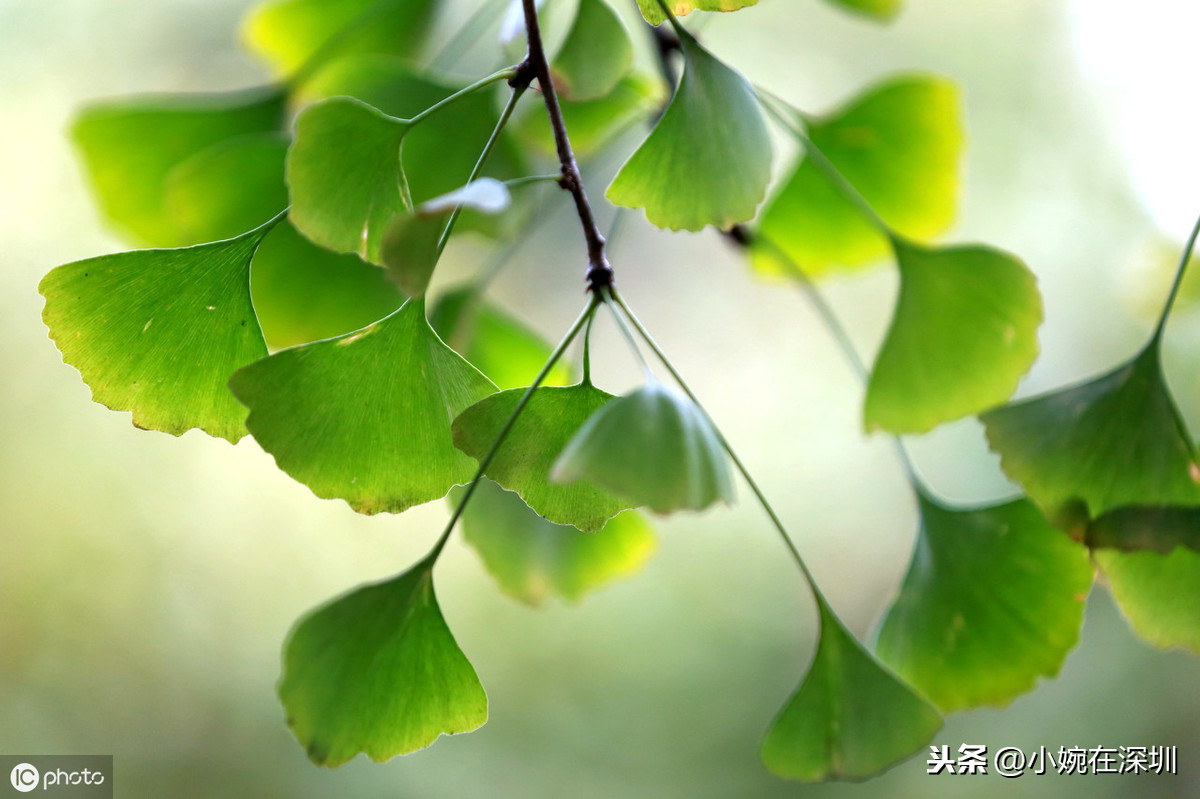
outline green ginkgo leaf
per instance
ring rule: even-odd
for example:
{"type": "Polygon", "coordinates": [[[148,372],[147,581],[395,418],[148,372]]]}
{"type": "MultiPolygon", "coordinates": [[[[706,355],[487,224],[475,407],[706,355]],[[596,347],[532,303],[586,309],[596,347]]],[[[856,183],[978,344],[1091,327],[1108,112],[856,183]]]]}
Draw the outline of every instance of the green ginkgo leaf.
{"type": "MultiPolygon", "coordinates": [[[[666,0],[666,4],[670,9],[673,16],[684,16],[694,11],[728,12],[738,10],[755,4],[758,0],[666,0]]],[[[637,0],[640,9],[645,19],[652,25],[658,25],[667,20],[667,16],[658,0],[637,0]]]]}
{"type": "MultiPolygon", "coordinates": [[[[575,526],[554,524],[539,516],[517,495],[484,478],[477,488],[461,519],[463,537],[476,551],[505,594],[535,607],[555,595],[576,602],[587,593],[617,579],[631,576],[640,570],[656,549],[656,541],[644,517],[633,511],[626,511],[609,520],[599,533],[592,535],[581,532],[575,526]]],[[[455,489],[450,496],[456,501],[464,489],[455,489]]]]}
{"type": "Polygon", "coordinates": [[[238,371],[228,382],[236,397],[251,410],[245,424],[262,448],[273,455],[280,469],[307,486],[320,498],[342,498],[360,513],[395,512],[445,496],[453,485],[468,482],[476,469],[473,461],[453,448],[449,422],[465,408],[495,391],[491,382],[441,342],[425,320],[423,301],[409,301],[392,315],[354,333],[281,351],[238,371]]]}
{"type": "MultiPolygon", "coordinates": [[[[515,317],[484,299],[476,284],[444,294],[435,305],[430,315],[431,326],[446,343],[470,362],[502,390],[529,386],[551,354],[551,347],[536,333],[515,317]]],[[[571,370],[561,359],[542,382],[547,386],[561,386],[571,382],[571,370]]]]}
{"type": "Polygon", "coordinates": [[[263,241],[255,255],[251,267],[251,291],[255,310],[269,347],[274,350],[347,334],[384,318],[400,307],[404,299],[382,270],[350,254],[341,254],[319,247],[298,233],[287,221],[279,224],[263,241]]]}
{"type": "Polygon", "coordinates": [[[688,398],[652,379],[630,394],[610,400],[589,417],[554,462],[549,477],[556,482],[587,481],[628,500],[634,506],[646,506],[661,514],[681,510],[701,510],[719,500],[731,505],[736,497],[722,441],[706,415],[688,398]]]}
{"type": "Polygon", "coordinates": [[[352,98],[333,98],[310,105],[296,120],[296,138],[287,157],[287,180],[291,201],[290,219],[299,231],[317,244],[338,252],[354,253],[370,262],[381,263],[383,239],[389,223],[410,209],[401,190],[404,179],[400,153],[401,144],[411,125],[352,98]]]}
{"type": "Polygon", "coordinates": [[[230,238],[262,224],[284,211],[288,205],[288,195],[284,177],[284,164],[289,140],[281,133],[273,132],[238,136],[217,144],[183,161],[168,173],[163,185],[163,201],[178,236],[188,244],[198,243],[230,238]]]}
{"type": "Polygon", "coordinates": [[[1092,554],[1107,580],[1118,604],[1135,632],[1143,639],[1160,648],[1182,647],[1200,655],[1200,604],[1195,600],[1200,594],[1200,554],[1183,546],[1166,555],[1153,552],[1128,553],[1099,549],[1092,554]]]}
{"type": "MultiPolygon", "coordinates": [[[[612,517],[632,504],[587,482],[576,482],[566,485],[551,482],[550,475],[554,461],[590,417],[613,397],[586,382],[570,387],[543,387],[536,390],[485,472],[495,482],[519,495],[537,513],[551,522],[574,526],[586,532],[598,533],[612,517]]],[[[525,390],[511,389],[488,397],[465,411],[453,422],[454,443],[459,449],[477,459],[482,460],[511,416],[525,390]]]]}
{"type": "Polygon", "coordinates": [[[1131,505],[1113,509],[1102,514],[1088,525],[1084,542],[1091,548],[1110,548],[1132,551],[1150,550],[1169,555],[1179,544],[1200,552],[1200,506],[1131,505]]]}
{"type": "MultiPolygon", "coordinates": [[[[661,103],[661,83],[635,73],[625,77],[605,96],[592,100],[575,102],[560,97],[560,105],[565,125],[569,131],[573,150],[580,159],[594,155],[635,124],[647,119],[661,103]]],[[[529,112],[521,116],[513,125],[516,135],[549,156],[556,155],[556,146],[551,126],[544,108],[532,107],[529,112]]]]}
{"type": "Polygon", "coordinates": [[[303,68],[311,70],[335,57],[366,53],[412,56],[419,51],[434,19],[438,0],[268,0],[253,9],[243,22],[242,36],[249,48],[269,62],[279,75],[289,75],[303,68]]]}
{"type": "Polygon", "coordinates": [[[114,410],[132,411],[134,425],[179,435],[194,427],[234,443],[244,435],[243,411],[225,386],[233,371],[266,355],[267,349],[250,300],[250,263],[256,249],[272,227],[268,224],[233,239],[179,249],[140,250],[97,257],[57,267],[44,277],[38,289],[46,300],[43,319],[66,362],[79,370],[96,401],[114,410]]]}
{"type": "Polygon", "coordinates": [[[174,95],[127,98],[95,104],[81,112],[72,126],[72,136],[83,157],[85,167],[102,213],[113,225],[140,244],[161,247],[176,247],[199,243],[180,228],[172,213],[178,209],[166,201],[167,178],[174,168],[211,147],[243,135],[279,131],[284,123],[284,93],[273,88],[222,94],[174,95]]]}
{"type": "Polygon", "coordinates": [[[772,151],[769,135],[753,88],[742,76],[719,61],[688,35],[681,38],[687,66],[671,102],[651,133],[620,170],[607,190],[607,198],[617,205],[645,209],[648,220],[660,228],[699,230],[710,224],[722,230],[753,217],[770,181],[772,151]]]}
{"type": "Polygon", "coordinates": [[[439,736],[472,731],[487,721],[487,697],[473,668],[457,644],[442,615],[434,591],[431,560],[426,560],[398,577],[358,588],[307,614],[292,631],[285,647],[283,673],[278,689],[291,729],[314,763],[333,768],[362,753],[379,762],[432,744],[439,736]]]}
{"type": "Polygon", "coordinates": [[[1053,528],[1033,504],[1023,499],[999,505],[968,509],[951,509],[922,494],[920,498],[921,528],[907,576],[879,631],[877,656],[945,712],[987,705],[1002,706],[1033,687],[1039,676],[1053,677],[1078,639],[1093,572],[1086,549],[1053,528]]]}
{"type": "Polygon", "coordinates": [[[804,680],[770,727],[760,753],[767,768],[779,776],[809,782],[829,780],[862,780],[880,773],[924,747],[942,726],[942,719],[935,708],[877,662],[844,627],[823,600],[819,599],[820,633],[817,650],[804,680]]]}
{"type": "Polygon", "coordinates": [[[408,213],[402,214],[391,222],[385,235],[381,254],[383,263],[391,280],[407,297],[423,297],[431,279],[441,251],[439,245],[450,218],[458,208],[475,210],[483,213],[496,214],[507,208],[511,200],[507,185],[492,178],[480,178],[454,191],[425,202],[408,213]]]}
{"type": "Polygon", "coordinates": [[[894,243],[900,274],[899,295],[890,328],[875,361],[867,389],[864,415],[866,428],[901,433],[923,433],[944,422],[983,411],[1008,399],[1038,353],[1037,330],[1042,320],[1042,306],[1035,279],[1022,262],[1010,254],[983,245],[933,249],[898,240],[894,243]]]}
{"type": "MultiPolygon", "coordinates": [[[[964,141],[959,94],[953,82],[930,75],[907,75],[891,79],[870,89],[841,109],[808,123],[808,138],[892,228],[911,240],[926,241],[944,232],[954,218],[959,184],[959,167],[964,141]]],[[[758,230],[773,246],[754,249],[754,265],[763,272],[788,272],[792,263],[811,276],[819,276],[838,266],[854,266],[875,261],[890,253],[890,242],[824,174],[810,159],[804,157],[763,211],[758,230]],[[788,263],[781,263],[776,248],[783,251],[788,263]]]]}
{"type": "Polygon", "coordinates": [[[580,0],[575,19],[551,66],[552,77],[557,91],[566,99],[577,101],[592,100],[608,94],[631,68],[633,60],[633,46],[623,21],[605,0],[580,0]]]}
{"type": "MultiPolygon", "coordinates": [[[[484,90],[461,96],[411,127],[403,140],[404,171],[413,201],[419,203],[457,189],[466,182],[499,118],[495,92],[484,90]]],[[[446,76],[415,70],[412,66],[394,58],[375,56],[361,56],[333,61],[298,88],[297,101],[304,104],[334,97],[352,97],[400,120],[412,118],[464,87],[462,83],[446,76]]],[[[503,133],[480,174],[503,180],[526,174],[521,153],[503,133]]],[[[484,224],[470,213],[459,223],[489,233],[497,227],[494,219],[484,224]]]]}
{"type": "MultiPolygon", "coordinates": [[[[1021,485],[1054,524],[1083,540],[1088,522],[1125,506],[1200,506],[1200,458],[1169,392],[1163,376],[1157,343],[1153,342],[1141,354],[1111,372],[1087,382],[992,410],[982,416],[991,448],[999,454],[1004,472],[1021,485]]],[[[1112,526],[1121,521],[1137,524],[1137,514],[1129,512],[1106,520],[1100,533],[1110,541],[1124,536],[1112,526]]],[[[1157,544],[1140,539],[1153,548],[1170,548],[1166,543],[1157,544]]],[[[1140,536],[1130,533],[1127,543],[1140,536]]]]}
{"type": "Polygon", "coordinates": [[[829,0],[836,4],[852,11],[883,20],[890,20],[898,14],[902,6],[902,0],[829,0]]]}

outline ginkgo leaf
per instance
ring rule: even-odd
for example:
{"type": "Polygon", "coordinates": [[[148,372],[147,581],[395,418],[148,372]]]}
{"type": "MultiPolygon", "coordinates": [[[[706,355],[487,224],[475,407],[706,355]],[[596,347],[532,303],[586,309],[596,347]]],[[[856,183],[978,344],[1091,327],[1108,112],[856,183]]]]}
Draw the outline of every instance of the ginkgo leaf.
{"type": "Polygon", "coordinates": [[[492,383],[441,342],[425,320],[423,301],[409,301],[392,315],[354,333],[281,351],[236,372],[228,383],[236,396],[250,411],[245,426],[283,471],[307,486],[320,498],[343,498],[359,513],[397,512],[444,496],[453,485],[470,481],[476,464],[453,447],[449,422],[464,409],[494,391],[492,383]]]}
{"type": "Polygon", "coordinates": [[[633,60],[633,47],[629,33],[619,15],[603,0],[580,0],[576,16],[564,42],[550,66],[555,87],[565,100],[583,101],[599,98],[609,93],[631,68],[633,60]]]}
{"type": "Polygon", "coordinates": [[[366,53],[412,56],[418,52],[434,20],[438,4],[437,0],[268,0],[254,8],[247,16],[242,27],[243,39],[249,48],[270,63],[279,75],[289,75],[302,69],[311,70],[335,57],[366,53]]]}
{"type": "Polygon", "coordinates": [[[905,433],[925,432],[944,422],[983,411],[1006,400],[1035,359],[1038,351],[1037,330],[1042,320],[1042,306],[1035,279],[1022,262],[1010,254],[989,247],[973,246],[931,249],[898,240],[894,243],[900,274],[899,295],[890,328],[875,361],[867,389],[864,414],[866,429],[905,433]]]}
{"type": "Polygon", "coordinates": [[[333,98],[310,105],[296,120],[296,138],[287,157],[287,179],[291,201],[290,219],[299,231],[316,243],[333,251],[355,253],[365,260],[380,264],[384,236],[389,222],[409,210],[402,193],[403,173],[400,154],[401,144],[411,125],[352,98],[333,98]]]}
{"type": "MultiPolygon", "coordinates": [[[[635,74],[624,77],[606,96],[592,100],[576,102],[560,97],[560,105],[565,125],[569,131],[573,150],[578,157],[583,158],[596,154],[632,125],[648,118],[661,104],[661,87],[659,82],[635,74]]],[[[544,108],[533,108],[514,124],[515,134],[551,157],[556,154],[553,132],[544,108]]]]}
{"type": "Polygon", "coordinates": [[[1200,594],[1200,554],[1183,546],[1166,555],[1153,552],[1126,553],[1109,550],[1097,550],[1092,554],[1110,586],[1115,599],[1135,632],[1143,639],[1160,648],[1182,647],[1200,655],[1200,604],[1195,600],[1200,594]]]}
{"type": "MultiPolygon", "coordinates": [[[[501,389],[524,387],[532,383],[551,354],[551,347],[536,333],[515,317],[484,299],[475,285],[445,293],[438,301],[430,314],[431,326],[445,342],[475,366],[501,389]]],[[[571,370],[561,359],[542,382],[546,386],[562,386],[571,381],[571,370]]]]}
{"type": "MultiPolygon", "coordinates": [[[[906,75],[886,80],[832,113],[808,123],[808,137],[817,148],[860,193],[887,224],[910,240],[925,241],[942,234],[954,219],[964,138],[958,89],[951,81],[931,75],[906,75]]],[[[878,260],[891,252],[889,241],[823,173],[810,158],[803,158],[762,212],[758,230],[809,276],[819,276],[839,266],[854,266],[878,260]]],[[[760,247],[754,250],[754,265],[763,272],[788,272],[790,264],[781,264],[774,248],[760,247]]]]}
{"type": "MultiPolygon", "coordinates": [[[[755,4],[758,0],[666,0],[667,5],[674,16],[684,16],[696,10],[718,12],[726,12],[735,11],[755,4]]],[[[667,20],[667,16],[658,0],[637,0],[640,9],[645,19],[652,25],[658,25],[667,20]]]]}
{"type": "MultiPolygon", "coordinates": [[[[411,127],[404,137],[402,154],[405,177],[414,203],[420,203],[459,188],[468,180],[483,148],[500,118],[493,91],[478,91],[460,97],[411,127]]],[[[298,89],[298,101],[306,104],[334,97],[353,97],[395,118],[409,119],[463,88],[463,84],[447,77],[414,71],[412,66],[391,57],[362,56],[333,61],[298,89]]],[[[480,175],[504,180],[526,174],[522,156],[507,134],[502,133],[480,175]]],[[[482,216],[469,211],[460,220],[458,229],[478,231],[490,235],[505,231],[504,220],[493,216],[482,216]]]]}
{"type": "Polygon", "coordinates": [[[1167,555],[1179,544],[1200,552],[1200,506],[1131,505],[1113,509],[1102,514],[1088,525],[1084,542],[1091,548],[1113,548],[1128,551],[1152,550],[1167,555]]]}
{"type": "MultiPolygon", "coordinates": [[[[1200,506],[1200,458],[1165,384],[1157,344],[1153,343],[1139,355],[1113,371],[1085,383],[995,409],[982,416],[991,448],[999,454],[1004,471],[1023,488],[1053,522],[1082,540],[1088,521],[1125,506],[1200,506]]],[[[1110,525],[1120,519],[1108,518],[1106,537],[1121,537],[1110,525]]],[[[1126,513],[1125,521],[1137,521],[1126,513]]]]}
{"type": "MultiPolygon", "coordinates": [[[[485,472],[491,479],[520,496],[538,514],[552,522],[574,526],[586,532],[596,533],[603,529],[608,520],[632,504],[585,481],[564,485],[550,482],[551,467],[558,455],[594,412],[613,397],[586,382],[570,387],[543,387],[536,390],[485,472]]],[[[460,450],[482,461],[526,390],[517,388],[498,393],[485,399],[463,412],[453,423],[454,443],[460,450]]]]}
{"type": "Polygon", "coordinates": [[[168,173],[163,186],[163,202],[179,236],[189,244],[230,238],[264,223],[288,208],[288,196],[284,176],[284,166],[288,140],[281,132],[240,135],[215,145],[183,161],[168,173]]]}
{"type": "MultiPolygon", "coordinates": [[[[485,566],[506,594],[529,605],[538,605],[555,595],[576,602],[585,594],[617,579],[631,576],[639,571],[654,552],[657,545],[649,525],[641,514],[626,511],[609,520],[599,533],[592,535],[581,532],[575,526],[554,524],[539,516],[517,494],[505,490],[490,480],[484,479],[477,488],[461,519],[463,538],[477,551],[485,566]]],[[[455,489],[450,496],[457,502],[464,489],[455,489]]]]}
{"type": "Polygon", "coordinates": [[[356,589],[311,612],[297,623],[285,646],[283,674],[278,689],[291,729],[315,764],[336,768],[361,752],[377,762],[421,749],[433,743],[439,736],[472,731],[487,721],[487,697],[473,668],[457,644],[442,615],[434,591],[431,559],[394,578],[356,589]]]}
{"type": "Polygon", "coordinates": [[[271,228],[269,224],[232,239],[180,249],[140,250],[97,257],[57,267],[44,277],[38,289],[46,301],[42,317],[65,362],[79,370],[96,401],[114,410],[132,411],[134,425],[179,435],[194,427],[234,443],[245,434],[242,410],[225,385],[233,371],[266,355],[267,349],[250,300],[250,263],[254,252],[271,228]]]}
{"type": "Polygon", "coordinates": [[[893,675],[854,639],[823,600],[819,599],[820,635],[815,656],[802,683],[770,727],[760,753],[767,768],[779,776],[810,782],[834,779],[862,780],[880,773],[921,749],[943,725],[941,717],[933,706],[893,675]]]}
{"type": "Polygon", "coordinates": [[[922,494],[920,498],[921,528],[912,561],[899,594],[881,624],[876,655],[945,712],[987,705],[1002,706],[1033,687],[1038,676],[1053,677],[1078,640],[1093,570],[1085,549],[1051,526],[1033,504],[1023,499],[975,509],[951,509],[922,494]]]}
{"type": "Polygon", "coordinates": [[[110,222],[140,244],[162,247],[176,247],[199,243],[180,230],[165,196],[167,177],[179,164],[213,146],[242,135],[278,131],[284,123],[284,94],[276,88],[220,94],[172,95],[126,98],[94,104],[81,112],[72,125],[72,136],[83,157],[84,165],[101,211],[110,222]]]}
{"type": "Polygon", "coordinates": [[[902,6],[902,0],[829,0],[834,3],[849,10],[883,20],[890,20],[898,14],[902,6]]]}
{"type": "Polygon", "coordinates": [[[553,464],[549,477],[557,483],[584,480],[629,500],[635,507],[644,505],[661,514],[681,510],[701,510],[719,500],[731,505],[736,498],[722,441],[706,415],[690,399],[652,379],[633,392],[605,403],[579,428],[553,464]]]}
{"type": "Polygon", "coordinates": [[[621,168],[606,192],[613,204],[644,209],[650,223],[675,230],[699,230],[709,224],[722,230],[753,217],[769,183],[772,158],[771,143],[753,87],[739,74],[722,63],[686,34],[681,40],[686,59],[686,68],[673,98],[652,132],[621,168]]]}
{"type": "Polygon", "coordinates": [[[492,178],[480,178],[453,191],[425,202],[409,213],[402,214],[391,222],[385,235],[381,256],[391,281],[408,297],[422,297],[430,282],[440,254],[439,243],[451,216],[459,207],[490,214],[498,213],[507,208],[511,200],[510,192],[505,184],[492,178]]]}
{"type": "Polygon", "coordinates": [[[401,306],[404,299],[382,270],[350,254],[339,254],[317,246],[298,233],[290,222],[281,223],[264,239],[251,264],[251,292],[255,310],[269,347],[275,350],[350,333],[386,317],[401,306]]]}

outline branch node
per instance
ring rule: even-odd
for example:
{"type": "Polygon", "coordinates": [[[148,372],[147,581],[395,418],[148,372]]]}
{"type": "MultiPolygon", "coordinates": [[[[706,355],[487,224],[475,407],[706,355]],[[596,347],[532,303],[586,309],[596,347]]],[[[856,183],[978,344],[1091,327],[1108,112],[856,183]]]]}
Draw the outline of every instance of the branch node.
{"type": "Polygon", "coordinates": [[[537,76],[537,68],[528,56],[514,68],[514,74],[508,81],[508,85],[515,89],[524,89],[528,88],[537,76]]]}

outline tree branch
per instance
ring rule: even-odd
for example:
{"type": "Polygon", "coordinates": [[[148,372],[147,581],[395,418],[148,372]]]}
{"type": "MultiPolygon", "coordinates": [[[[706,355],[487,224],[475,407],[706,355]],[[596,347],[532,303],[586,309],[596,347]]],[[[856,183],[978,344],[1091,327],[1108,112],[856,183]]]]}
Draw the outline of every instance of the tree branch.
{"type": "Polygon", "coordinates": [[[541,35],[540,27],[534,0],[522,0],[527,33],[528,49],[526,61],[539,83],[553,132],[561,167],[560,185],[572,194],[587,245],[588,265],[586,276],[589,291],[596,293],[613,285],[613,271],[607,260],[604,249],[605,241],[597,226],[571,146],[562,112],[554,86],[541,35]]]}

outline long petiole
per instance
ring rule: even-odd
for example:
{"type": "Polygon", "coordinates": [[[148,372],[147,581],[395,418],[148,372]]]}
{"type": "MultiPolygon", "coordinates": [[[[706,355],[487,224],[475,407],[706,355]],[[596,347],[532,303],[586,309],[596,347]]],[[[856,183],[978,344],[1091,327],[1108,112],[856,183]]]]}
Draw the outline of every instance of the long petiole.
{"type": "Polygon", "coordinates": [[[1179,263],[1165,304],[1152,338],[1152,342],[1160,342],[1170,313],[1177,298],[1200,231],[1200,218],[1198,218],[1189,236],[1179,263]]]}
{"type": "Polygon", "coordinates": [[[817,585],[816,581],[789,535],[781,520],[748,470],[708,412],[661,349],[615,290],[610,288],[612,302],[616,304],[646,344],[655,354],[658,359],[671,375],[680,388],[705,415],[713,427],[724,449],[766,513],[792,556],[813,593],[819,603],[825,602],[823,595],[817,585]]]}
{"type": "Polygon", "coordinates": [[[576,320],[552,353],[530,385],[525,390],[512,413],[482,460],[475,475],[467,487],[466,491],[443,532],[427,556],[427,560],[435,561],[441,552],[489,466],[537,389],[544,381],[570,345],[594,315],[600,299],[593,296],[587,307],[576,320]]]}
{"type": "MultiPolygon", "coordinates": [[[[844,358],[865,386],[869,381],[871,374],[860,357],[850,336],[831,306],[809,277],[782,247],[760,233],[755,233],[754,242],[769,248],[783,264],[789,276],[796,280],[835,341],[844,358]]],[[[912,489],[921,496],[932,497],[931,492],[920,477],[912,460],[900,437],[893,435],[892,442],[912,489]]]]}
{"type": "Polygon", "coordinates": [[[506,67],[461,89],[446,97],[412,117],[404,120],[410,125],[414,125],[445,107],[467,95],[498,82],[510,80],[516,76],[517,72],[516,67],[506,67]]]}
{"type": "MultiPolygon", "coordinates": [[[[513,86],[510,97],[466,182],[468,184],[475,180],[496,145],[518,102],[528,87],[524,85],[513,86]]],[[[463,208],[460,203],[454,208],[443,230],[437,246],[436,257],[440,258],[463,208]]]]}

